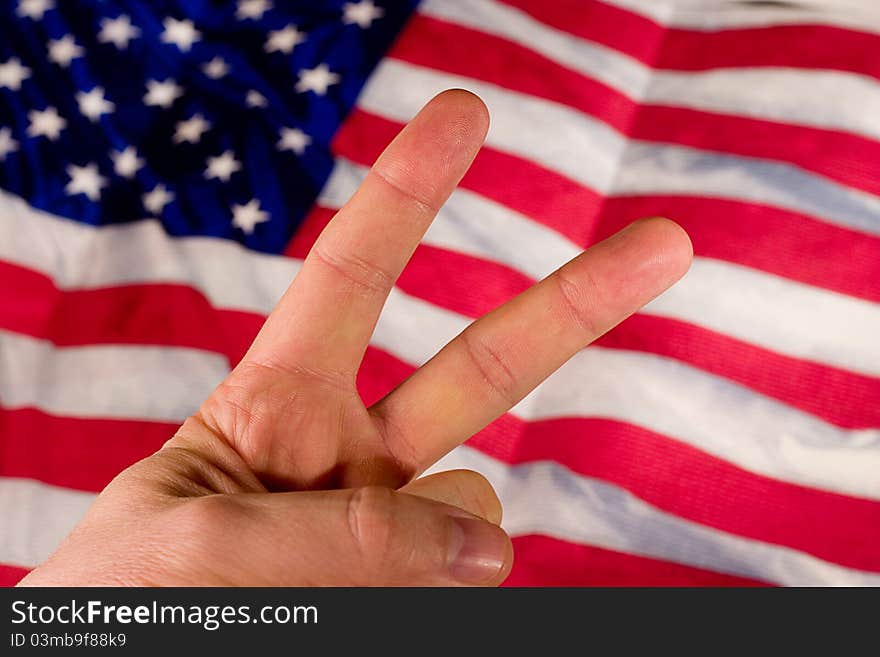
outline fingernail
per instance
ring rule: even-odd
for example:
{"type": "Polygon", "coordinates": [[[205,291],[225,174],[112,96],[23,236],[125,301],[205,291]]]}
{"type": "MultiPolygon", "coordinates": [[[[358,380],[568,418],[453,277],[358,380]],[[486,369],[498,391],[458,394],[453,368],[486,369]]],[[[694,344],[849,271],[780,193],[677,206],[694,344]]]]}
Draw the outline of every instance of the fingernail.
{"type": "Polygon", "coordinates": [[[468,584],[487,584],[495,578],[504,566],[508,551],[508,538],[501,529],[481,519],[452,516],[454,530],[450,544],[450,573],[457,581],[468,584]]]}

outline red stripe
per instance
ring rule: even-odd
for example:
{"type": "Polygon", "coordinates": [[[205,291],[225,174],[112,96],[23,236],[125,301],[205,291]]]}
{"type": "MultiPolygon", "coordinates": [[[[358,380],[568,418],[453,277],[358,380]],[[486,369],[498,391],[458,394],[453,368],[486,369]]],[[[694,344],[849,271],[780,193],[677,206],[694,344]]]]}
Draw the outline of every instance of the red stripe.
{"type": "Polygon", "coordinates": [[[621,93],[517,43],[453,23],[416,15],[390,52],[389,56],[417,65],[486,81],[511,90],[567,105],[602,120],[630,138],[647,141],[677,144],[707,150],[786,162],[872,193],[880,193],[880,142],[845,132],[675,107],[640,105],[621,93]],[[474,59],[473,52],[480,52],[481,56],[474,59]]]}
{"type": "MultiPolygon", "coordinates": [[[[518,8],[538,21],[586,40],[599,43],[624,53],[649,66],[671,31],[648,18],[627,10],[593,0],[555,0],[551,3],[538,0],[500,0],[504,4],[518,8]]],[[[701,58],[711,57],[711,53],[700,52],[701,58]]]]}
{"type": "MultiPolygon", "coordinates": [[[[673,218],[685,228],[692,238],[697,255],[730,261],[808,284],[877,302],[880,296],[880,238],[836,226],[803,214],[759,204],[710,197],[668,196],[612,197],[604,200],[595,193],[567,178],[527,160],[484,147],[460,185],[508,207],[560,233],[582,247],[591,244],[639,217],[661,215],[673,218]]],[[[356,108],[333,140],[333,148],[336,153],[362,165],[370,165],[402,125],[356,108]]]]}
{"type": "Polygon", "coordinates": [[[198,348],[226,355],[232,364],[237,363],[262,325],[264,317],[248,312],[214,308],[201,292],[185,285],[157,283],[122,285],[104,288],[60,291],[51,279],[43,273],[0,261],[0,279],[5,282],[0,288],[0,326],[6,329],[48,340],[59,346],[95,344],[152,344],[198,348]]]}
{"type": "Polygon", "coordinates": [[[0,587],[14,587],[30,570],[14,566],[4,564],[0,564],[0,587]]]}
{"type": "Polygon", "coordinates": [[[864,54],[880,49],[880,35],[825,25],[791,25],[728,29],[707,31],[664,27],[646,17],[594,0],[557,0],[550,2],[539,0],[501,0],[506,4],[523,10],[538,21],[587,40],[596,42],[625,53],[655,68],[690,70],[703,70],[720,67],[773,66],[848,71],[880,78],[880,61],[864,54]]]}
{"type": "Polygon", "coordinates": [[[64,487],[94,492],[100,491],[123,469],[158,450],[177,431],[177,425],[169,423],[111,419],[59,417],[32,408],[14,409],[0,408],[0,476],[29,478],[64,487]]]}
{"type": "Polygon", "coordinates": [[[880,60],[864,54],[877,51],[880,44],[878,35],[839,27],[815,25],[786,25],[760,28],[745,28],[707,32],[676,29],[670,31],[661,48],[654,64],[657,68],[688,70],[705,70],[713,68],[757,66],[836,70],[880,78],[880,60]]]}
{"type": "MultiPolygon", "coordinates": [[[[785,482],[753,473],[671,438],[626,423],[598,418],[567,418],[528,422],[507,414],[469,440],[470,445],[504,462],[513,464],[552,459],[577,473],[611,482],[667,512],[727,532],[762,541],[788,546],[827,560],[859,569],[880,571],[880,502],[842,495],[785,482]]],[[[371,347],[367,353],[358,379],[361,396],[369,403],[382,397],[415,369],[383,351],[371,347]]]]}
{"type": "Polygon", "coordinates": [[[592,546],[576,544],[545,536],[529,535],[514,538],[514,567],[504,585],[509,587],[520,586],[767,586],[764,582],[706,570],[652,558],[623,553],[592,546]]]}

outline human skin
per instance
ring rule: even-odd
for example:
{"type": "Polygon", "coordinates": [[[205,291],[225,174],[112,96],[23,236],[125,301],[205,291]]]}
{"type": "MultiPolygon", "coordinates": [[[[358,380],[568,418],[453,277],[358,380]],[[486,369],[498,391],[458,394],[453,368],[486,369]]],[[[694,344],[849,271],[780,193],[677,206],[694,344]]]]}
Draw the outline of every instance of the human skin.
{"type": "Polygon", "coordinates": [[[356,373],[388,293],[437,212],[466,171],[485,138],[489,123],[488,110],[476,96],[458,89],[435,96],[383,152],[356,193],[321,233],[299,272],[239,364],[158,452],[130,467],[112,481],[57,551],[19,585],[243,585],[418,586],[499,585],[509,573],[514,555],[509,538],[500,527],[501,505],[490,484],[478,473],[461,470],[416,478],[438,459],[512,407],[571,356],[673,284],[686,272],[692,257],[691,241],[680,227],[665,219],[643,219],[591,248],[530,289],[473,323],[407,380],[371,407],[365,407],[355,388],[356,373]]]}

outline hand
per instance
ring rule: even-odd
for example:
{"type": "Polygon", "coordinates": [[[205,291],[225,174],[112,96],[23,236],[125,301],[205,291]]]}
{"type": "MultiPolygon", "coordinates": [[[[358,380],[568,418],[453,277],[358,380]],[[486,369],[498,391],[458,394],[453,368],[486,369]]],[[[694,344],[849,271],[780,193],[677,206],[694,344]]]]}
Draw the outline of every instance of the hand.
{"type": "Polygon", "coordinates": [[[494,585],[505,579],[512,562],[511,542],[500,528],[501,506],[489,483],[475,472],[459,471],[414,479],[435,461],[517,403],[568,358],[675,282],[686,271],[692,256],[690,242],[680,227],[664,219],[641,220],[587,251],[541,282],[471,325],[400,386],[368,409],[356,392],[355,377],[385,299],[428,226],[478,152],[488,128],[488,112],[480,100],[459,89],[440,94],[423,109],[381,155],[357,192],[320,235],[299,272],[240,363],[159,452],[125,470],[101,493],[87,515],[49,559],[22,580],[27,585],[494,585]]]}

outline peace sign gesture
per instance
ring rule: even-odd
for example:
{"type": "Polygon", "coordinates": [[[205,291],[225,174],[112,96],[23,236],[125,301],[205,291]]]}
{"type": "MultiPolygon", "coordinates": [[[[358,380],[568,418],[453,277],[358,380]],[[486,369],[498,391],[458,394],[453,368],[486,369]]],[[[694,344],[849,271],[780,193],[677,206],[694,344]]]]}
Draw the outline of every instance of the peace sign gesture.
{"type": "Polygon", "coordinates": [[[299,272],[240,363],[159,452],[123,472],[103,491],[88,514],[51,558],[22,581],[26,584],[456,585],[501,583],[513,562],[509,539],[499,527],[501,507],[488,482],[475,472],[459,471],[414,479],[434,462],[516,404],[567,359],[674,283],[687,270],[692,254],[689,239],[677,225],[662,218],[640,221],[593,247],[527,291],[470,325],[400,386],[368,409],[355,390],[356,374],[386,298],[430,222],[468,168],[485,138],[489,122],[486,107],[472,94],[457,90],[438,95],[418,114],[381,155],[357,192],[320,235],[299,272]]]}

